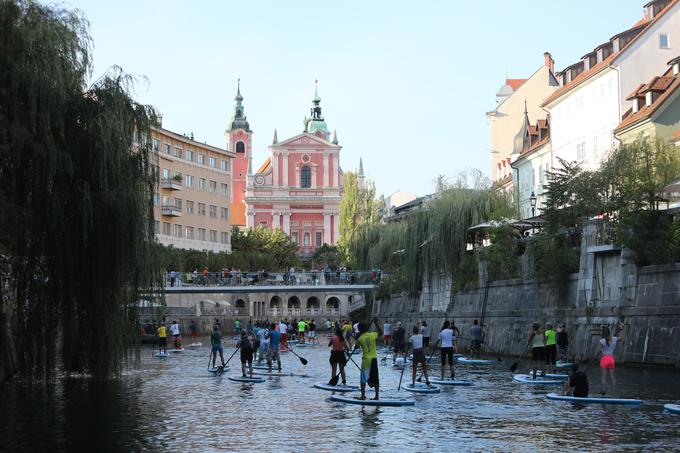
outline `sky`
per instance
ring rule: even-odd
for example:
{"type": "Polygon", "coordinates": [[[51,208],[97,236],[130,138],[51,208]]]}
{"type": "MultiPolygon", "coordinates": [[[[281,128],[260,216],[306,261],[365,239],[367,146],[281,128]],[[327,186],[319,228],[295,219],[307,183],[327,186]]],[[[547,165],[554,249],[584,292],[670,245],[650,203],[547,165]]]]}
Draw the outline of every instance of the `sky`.
{"type": "Polygon", "coordinates": [[[543,51],[552,52],[557,71],[575,62],[583,55],[640,20],[645,0],[571,0],[567,2],[518,0],[458,1],[304,1],[225,1],[121,0],[115,1],[67,0],[62,5],[80,9],[89,21],[94,47],[92,81],[115,65],[140,78],[134,94],[139,101],[156,107],[163,116],[163,127],[179,133],[194,133],[195,139],[224,149],[224,131],[232,114],[237,78],[241,79],[243,103],[253,134],[253,164],[256,169],[268,155],[275,127],[280,141],[303,132],[303,118],[309,114],[316,79],[323,113],[330,130],[336,130],[342,147],[340,163],[344,171],[356,170],[362,157],[366,176],[375,182],[378,193],[386,196],[400,189],[420,196],[432,192],[437,175],[452,176],[475,167],[490,176],[489,130],[485,113],[495,107],[495,93],[507,78],[527,78],[543,64],[543,51]]]}

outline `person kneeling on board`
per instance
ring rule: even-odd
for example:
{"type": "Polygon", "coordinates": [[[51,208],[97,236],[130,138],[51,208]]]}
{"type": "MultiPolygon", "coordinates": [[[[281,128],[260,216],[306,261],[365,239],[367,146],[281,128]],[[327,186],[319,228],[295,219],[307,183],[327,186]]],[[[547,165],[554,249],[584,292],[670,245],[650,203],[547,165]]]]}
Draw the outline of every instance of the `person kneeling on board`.
{"type": "Polygon", "coordinates": [[[579,370],[579,364],[573,364],[569,379],[565,383],[564,394],[568,396],[581,397],[588,397],[589,388],[587,375],[583,372],[579,370]]]}
{"type": "Polygon", "coordinates": [[[359,335],[356,341],[356,345],[362,349],[362,355],[360,379],[361,395],[359,399],[366,400],[365,389],[367,384],[375,390],[375,396],[372,400],[379,400],[379,378],[377,358],[377,338],[383,334],[375,317],[371,323],[374,324],[377,332],[368,332],[368,326],[364,323],[359,323],[358,328],[359,335]]]}

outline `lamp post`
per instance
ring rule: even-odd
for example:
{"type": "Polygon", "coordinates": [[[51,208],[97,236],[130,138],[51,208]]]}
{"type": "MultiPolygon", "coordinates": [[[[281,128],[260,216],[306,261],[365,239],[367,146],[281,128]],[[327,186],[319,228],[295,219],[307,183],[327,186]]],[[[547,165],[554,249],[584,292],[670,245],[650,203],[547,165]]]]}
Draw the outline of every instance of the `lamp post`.
{"type": "Polygon", "coordinates": [[[535,215],[535,211],[537,200],[537,198],[533,190],[529,198],[532,212],[532,217],[536,216],[535,215]]]}

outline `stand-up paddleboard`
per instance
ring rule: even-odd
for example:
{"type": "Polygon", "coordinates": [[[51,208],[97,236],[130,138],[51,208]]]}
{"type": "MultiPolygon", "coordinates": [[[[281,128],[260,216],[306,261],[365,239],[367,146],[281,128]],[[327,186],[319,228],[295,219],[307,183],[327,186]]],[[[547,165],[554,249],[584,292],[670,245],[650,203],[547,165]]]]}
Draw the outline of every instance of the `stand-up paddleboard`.
{"type": "Polygon", "coordinates": [[[680,414],[680,404],[670,404],[670,403],[664,405],[664,409],[672,413],[676,413],[680,414]]]}
{"type": "Polygon", "coordinates": [[[534,380],[532,375],[517,374],[513,376],[513,380],[518,382],[527,384],[544,385],[560,385],[564,383],[561,379],[554,379],[544,378],[537,376],[534,380]]]}
{"type": "Polygon", "coordinates": [[[207,370],[208,372],[216,374],[220,374],[226,372],[228,372],[230,369],[229,365],[225,367],[209,367],[207,370]]]}
{"type": "Polygon", "coordinates": [[[175,348],[171,349],[168,349],[168,352],[179,353],[179,352],[183,352],[186,350],[183,348],[175,348]]]}
{"type": "Polygon", "coordinates": [[[267,370],[269,369],[268,365],[264,364],[259,365],[255,364],[253,364],[252,367],[255,371],[255,369],[263,370],[267,370]]]}
{"type": "Polygon", "coordinates": [[[424,383],[420,383],[416,382],[415,386],[409,383],[403,386],[404,389],[411,392],[432,394],[433,393],[440,393],[440,388],[432,385],[428,385],[424,383]]]}
{"type": "Polygon", "coordinates": [[[492,360],[486,359],[474,359],[463,357],[459,357],[456,362],[463,364],[484,365],[492,364],[496,361],[492,360]]]}
{"type": "Polygon", "coordinates": [[[447,378],[449,379],[430,379],[430,383],[433,384],[443,385],[456,386],[472,386],[474,382],[466,380],[453,379],[447,378]]]}
{"type": "Polygon", "coordinates": [[[547,398],[551,400],[566,401],[580,403],[594,403],[605,404],[628,405],[641,405],[644,401],[637,399],[614,398],[604,397],[580,397],[566,396],[558,395],[554,393],[548,393],[547,398]]]}
{"type": "Polygon", "coordinates": [[[313,346],[309,343],[300,343],[296,344],[296,347],[300,348],[303,347],[308,347],[313,346]]]}
{"type": "Polygon", "coordinates": [[[229,376],[228,379],[232,381],[244,383],[261,383],[265,382],[264,378],[259,377],[255,377],[249,378],[251,377],[233,376],[229,376]]]}
{"type": "Polygon", "coordinates": [[[370,406],[411,406],[415,405],[415,401],[411,400],[389,399],[385,399],[375,400],[369,399],[361,400],[355,397],[347,397],[339,395],[331,395],[330,399],[334,401],[348,404],[352,404],[370,406]]]}
{"type": "Polygon", "coordinates": [[[358,391],[359,387],[355,386],[338,384],[339,385],[334,386],[321,382],[314,383],[314,387],[319,389],[338,392],[345,392],[358,391]]]}
{"type": "Polygon", "coordinates": [[[158,358],[163,358],[168,357],[171,355],[167,352],[158,352],[153,355],[158,358]]]}
{"type": "Polygon", "coordinates": [[[201,347],[202,345],[202,343],[200,342],[197,342],[189,344],[189,347],[193,348],[197,347],[201,347]]]}
{"type": "MultiPolygon", "coordinates": [[[[538,371],[537,374],[537,378],[540,377],[551,379],[560,379],[565,380],[569,378],[569,374],[551,373],[546,373],[545,375],[541,376],[540,375],[540,371],[538,371]]],[[[533,370],[529,370],[526,374],[531,375],[533,374],[533,370]]]]}
{"type": "Polygon", "coordinates": [[[575,363],[569,362],[565,362],[557,361],[556,363],[556,367],[559,368],[571,368],[574,364],[575,363]]]}
{"type": "Polygon", "coordinates": [[[270,372],[266,370],[254,370],[252,375],[265,376],[271,376],[276,377],[289,376],[293,375],[290,373],[282,372],[274,370],[270,372]]]}

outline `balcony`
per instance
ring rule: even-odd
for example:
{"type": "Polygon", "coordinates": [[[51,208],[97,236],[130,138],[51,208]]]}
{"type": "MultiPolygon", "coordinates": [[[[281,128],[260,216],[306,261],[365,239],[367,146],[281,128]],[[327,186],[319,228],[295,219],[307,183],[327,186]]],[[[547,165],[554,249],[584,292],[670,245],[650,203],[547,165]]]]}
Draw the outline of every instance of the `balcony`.
{"type": "Polygon", "coordinates": [[[161,208],[161,215],[164,216],[180,217],[182,214],[182,210],[181,208],[174,205],[162,205],[161,208]]]}
{"type": "Polygon", "coordinates": [[[162,179],[160,185],[162,189],[175,190],[181,190],[182,188],[182,181],[177,179],[171,178],[167,178],[169,179],[162,179]]]}

